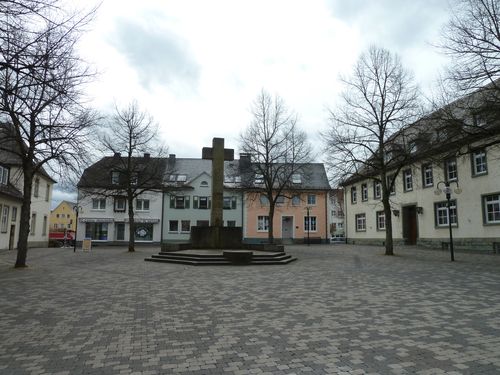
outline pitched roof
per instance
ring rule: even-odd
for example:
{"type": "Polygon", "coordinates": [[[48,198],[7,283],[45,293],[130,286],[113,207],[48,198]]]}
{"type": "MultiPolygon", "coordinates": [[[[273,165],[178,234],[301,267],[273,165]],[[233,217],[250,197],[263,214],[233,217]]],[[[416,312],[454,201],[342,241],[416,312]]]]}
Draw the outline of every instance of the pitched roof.
{"type": "MultiPolygon", "coordinates": [[[[111,182],[111,173],[114,171],[123,171],[123,162],[125,158],[118,155],[113,156],[104,157],[89,167],[85,169],[77,185],[78,188],[94,188],[113,189],[120,188],[120,184],[116,185],[111,182]]],[[[141,176],[147,176],[147,180],[145,184],[149,187],[154,188],[161,188],[163,176],[167,166],[167,158],[142,157],[132,157],[132,162],[134,166],[134,172],[138,173],[138,178],[141,182],[141,176]]]]}
{"type": "Polygon", "coordinates": [[[21,191],[20,191],[10,183],[7,185],[0,184],[0,195],[3,195],[13,199],[19,200],[23,200],[23,195],[21,191]]]}

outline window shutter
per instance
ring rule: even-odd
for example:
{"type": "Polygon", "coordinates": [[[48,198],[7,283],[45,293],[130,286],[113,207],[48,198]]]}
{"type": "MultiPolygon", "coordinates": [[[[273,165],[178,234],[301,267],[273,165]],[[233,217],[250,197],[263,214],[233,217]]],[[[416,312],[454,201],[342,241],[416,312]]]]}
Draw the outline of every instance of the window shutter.
{"type": "Polygon", "coordinates": [[[209,197],[208,200],[208,209],[211,209],[211,197],[209,197]]]}
{"type": "Polygon", "coordinates": [[[190,196],[185,196],[185,207],[183,208],[189,209],[190,207],[190,196]]]}
{"type": "Polygon", "coordinates": [[[199,205],[198,204],[198,196],[193,196],[193,209],[198,209],[199,205]]]}
{"type": "Polygon", "coordinates": [[[175,196],[172,196],[171,194],[170,199],[170,208],[175,208],[175,196]]]}
{"type": "Polygon", "coordinates": [[[236,209],[237,205],[237,200],[235,196],[233,196],[232,199],[231,203],[231,207],[232,209],[236,209]]]}

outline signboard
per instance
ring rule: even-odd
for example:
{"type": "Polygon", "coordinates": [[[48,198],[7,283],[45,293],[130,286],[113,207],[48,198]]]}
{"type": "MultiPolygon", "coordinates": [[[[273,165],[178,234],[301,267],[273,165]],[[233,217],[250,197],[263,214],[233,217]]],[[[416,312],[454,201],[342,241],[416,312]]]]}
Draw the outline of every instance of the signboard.
{"type": "Polygon", "coordinates": [[[92,239],[90,238],[84,238],[82,242],[82,251],[90,251],[91,249],[92,243],[92,239]]]}

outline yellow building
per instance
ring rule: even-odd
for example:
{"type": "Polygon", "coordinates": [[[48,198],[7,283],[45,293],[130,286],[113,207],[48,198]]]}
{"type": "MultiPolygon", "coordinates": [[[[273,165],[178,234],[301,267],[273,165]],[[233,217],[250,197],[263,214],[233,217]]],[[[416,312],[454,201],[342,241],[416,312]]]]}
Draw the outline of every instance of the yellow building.
{"type": "Polygon", "coordinates": [[[50,218],[50,231],[64,231],[64,229],[74,231],[76,226],[76,216],[73,207],[75,203],[67,201],[62,201],[55,209],[51,211],[50,218]]]}

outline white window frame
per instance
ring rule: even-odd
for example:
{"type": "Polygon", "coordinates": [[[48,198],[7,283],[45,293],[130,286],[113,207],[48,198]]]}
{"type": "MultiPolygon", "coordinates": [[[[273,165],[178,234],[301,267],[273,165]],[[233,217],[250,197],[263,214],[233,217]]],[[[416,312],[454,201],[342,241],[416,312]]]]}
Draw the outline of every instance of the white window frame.
{"type": "Polygon", "coordinates": [[[376,224],[377,230],[381,231],[385,231],[386,229],[385,211],[377,211],[376,214],[376,224]]]}
{"type": "Polygon", "coordinates": [[[9,169],[0,165],[0,184],[7,185],[9,180],[9,169]]]}
{"type": "Polygon", "coordinates": [[[424,187],[430,187],[434,186],[433,171],[433,169],[432,164],[429,163],[427,164],[422,165],[422,175],[423,183],[422,183],[424,187]]]}
{"type": "Polygon", "coordinates": [[[269,216],[263,215],[259,215],[257,218],[257,231],[260,232],[268,232],[269,230],[269,216]]]}
{"type": "Polygon", "coordinates": [[[480,150],[476,150],[471,153],[472,167],[472,175],[474,176],[478,176],[483,175],[488,173],[487,166],[487,161],[486,150],[484,149],[478,149],[480,150]]]}
{"type": "MultiPolygon", "coordinates": [[[[448,212],[447,201],[443,201],[434,203],[435,217],[435,225],[440,228],[449,226],[448,221],[448,212]]],[[[457,205],[456,200],[450,200],[450,207],[451,225],[455,227],[458,225],[458,218],[457,205]]]]}
{"type": "Polygon", "coordinates": [[[410,169],[405,169],[403,173],[404,187],[404,191],[407,192],[412,191],[413,189],[413,179],[412,170],[410,169]]]}
{"type": "Polygon", "coordinates": [[[368,199],[368,185],[366,183],[362,183],[364,184],[361,184],[361,195],[362,201],[367,201],[368,199]]]}
{"type": "Polygon", "coordinates": [[[292,200],[292,206],[300,206],[301,202],[301,199],[299,194],[297,194],[293,196],[291,202],[292,200]]]}
{"type": "Polygon", "coordinates": [[[317,217],[315,216],[304,216],[304,232],[317,232],[317,217]],[[309,230],[307,229],[310,228],[309,230]]]}
{"type": "Polygon", "coordinates": [[[36,232],[36,221],[37,215],[36,213],[32,213],[31,215],[30,228],[30,235],[34,236],[36,232]]]}
{"type": "Polygon", "coordinates": [[[495,194],[491,194],[482,196],[483,201],[484,213],[484,224],[500,224],[500,193],[495,194]],[[489,215],[492,215],[492,219],[490,221],[489,215]]]}
{"type": "Polygon", "coordinates": [[[356,232],[365,232],[366,230],[366,215],[365,213],[355,214],[355,224],[356,232]]]}
{"type": "Polygon", "coordinates": [[[150,200],[148,199],[136,199],[136,211],[145,212],[149,212],[150,210],[150,200]]]}
{"type": "Polygon", "coordinates": [[[118,185],[119,183],[120,172],[116,171],[112,171],[111,174],[111,184],[114,185],[118,185]]]}
{"type": "Polygon", "coordinates": [[[449,159],[445,162],[446,180],[447,181],[457,181],[458,179],[458,167],[456,158],[452,158],[454,159],[449,159]]]}
{"type": "Polygon", "coordinates": [[[380,199],[382,195],[381,182],[379,181],[374,181],[374,199],[380,199]]]}
{"type": "Polygon", "coordinates": [[[33,196],[36,198],[40,197],[39,196],[39,192],[40,180],[37,176],[37,178],[35,178],[33,189],[33,196]]]}
{"type": "Polygon", "coordinates": [[[190,233],[191,221],[189,220],[181,220],[180,231],[182,233],[190,233]],[[188,230],[184,230],[184,224],[186,224],[187,223],[188,230]]]}
{"type": "Polygon", "coordinates": [[[1,221],[0,232],[3,233],[7,233],[8,226],[8,222],[9,214],[10,207],[4,204],[2,208],[0,205],[1,209],[1,221]]]}
{"type": "Polygon", "coordinates": [[[117,212],[125,212],[126,208],[126,198],[121,196],[117,197],[114,197],[114,211],[117,212]]]}
{"type": "Polygon", "coordinates": [[[169,220],[168,234],[169,233],[179,233],[179,221],[177,220],[169,220]],[[176,229],[174,230],[170,229],[172,228],[172,224],[174,224],[175,222],[176,229]]]}
{"type": "Polygon", "coordinates": [[[310,206],[315,206],[317,203],[316,194],[308,194],[307,197],[307,205],[310,206]]]}
{"type": "Polygon", "coordinates": [[[95,211],[104,211],[106,208],[106,198],[92,198],[92,210],[95,211]]]}

